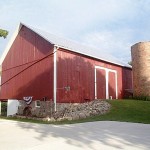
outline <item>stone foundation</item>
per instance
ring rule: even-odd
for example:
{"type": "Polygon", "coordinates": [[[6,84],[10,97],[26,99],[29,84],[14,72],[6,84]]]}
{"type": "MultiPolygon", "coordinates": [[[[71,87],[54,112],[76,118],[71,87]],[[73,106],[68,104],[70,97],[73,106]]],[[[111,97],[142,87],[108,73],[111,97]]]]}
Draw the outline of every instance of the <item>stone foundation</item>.
{"type": "Polygon", "coordinates": [[[103,114],[109,111],[110,107],[110,104],[108,102],[100,100],[95,100],[93,101],[84,103],[68,104],[60,104],[58,105],[58,109],[56,113],[53,116],[54,119],[57,120],[67,119],[68,120],[75,120],[89,117],[90,116],[98,115],[103,114]]]}
{"type": "Polygon", "coordinates": [[[54,105],[52,101],[40,101],[40,107],[36,107],[36,101],[31,101],[33,102],[29,105],[26,104],[25,101],[21,100],[20,101],[19,100],[20,104],[18,108],[18,114],[21,115],[36,117],[42,117],[51,116],[54,111],[54,109],[53,111],[54,105]],[[31,114],[25,114],[24,110],[26,109],[24,108],[28,108],[31,112],[31,114]]]}
{"type": "Polygon", "coordinates": [[[40,101],[40,107],[34,107],[36,106],[35,103],[37,102],[33,101],[28,107],[24,101],[20,101],[20,105],[18,111],[18,115],[23,115],[25,108],[29,108],[29,113],[31,110],[31,113],[27,116],[29,117],[33,117],[44,118],[44,120],[52,121],[61,120],[75,120],[85,118],[91,116],[98,115],[106,113],[110,110],[110,105],[108,102],[100,100],[92,100],[94,101],[83,103],[57,103],[57,110],[58,111],[54,112],[54,104],[50,101],[40,101]]]}

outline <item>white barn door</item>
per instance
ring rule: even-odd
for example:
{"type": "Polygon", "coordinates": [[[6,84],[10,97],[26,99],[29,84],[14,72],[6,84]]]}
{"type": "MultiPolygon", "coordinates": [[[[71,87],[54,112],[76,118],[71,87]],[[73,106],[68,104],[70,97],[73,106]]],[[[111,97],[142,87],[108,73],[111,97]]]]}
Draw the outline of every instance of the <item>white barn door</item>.
{"type": "Polygon", "coordinates": [[[117,76],[117,72],[118,71],[114,70],[107,68],[99,66],[95,66],[95,99],[118,99],[118,91],[117,76]]]}

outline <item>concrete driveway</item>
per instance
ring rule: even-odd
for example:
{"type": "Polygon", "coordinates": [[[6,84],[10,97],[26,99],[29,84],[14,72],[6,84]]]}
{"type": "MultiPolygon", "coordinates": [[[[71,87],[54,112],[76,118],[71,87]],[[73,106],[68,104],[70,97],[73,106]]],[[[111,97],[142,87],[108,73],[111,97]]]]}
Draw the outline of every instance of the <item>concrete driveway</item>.
{"type": "Polygon", "coordinates": [[[128,123],[108,121],[103,121],[87,123],[76,124],[68,125],[46,125],[40,124],[26,123],[4,120],[0,119],[0,150],[61,150],[59,149],[66,150],[111,150],[121,149],[124,150],[150,150],[150,125],[133,123],[128,123]]]}

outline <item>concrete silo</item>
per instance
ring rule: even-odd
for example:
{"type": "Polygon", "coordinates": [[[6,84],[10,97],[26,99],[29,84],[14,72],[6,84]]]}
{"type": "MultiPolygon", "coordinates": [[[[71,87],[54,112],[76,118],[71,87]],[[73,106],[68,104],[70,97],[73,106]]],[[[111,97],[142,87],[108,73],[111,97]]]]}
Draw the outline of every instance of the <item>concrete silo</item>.
{"type": "Polygon", "coordinates": [[[133,95],[136,96],[150,96],[150,42],[141,42],[136,44],[131,47],[132,62],[133,78],[133,95]]]}

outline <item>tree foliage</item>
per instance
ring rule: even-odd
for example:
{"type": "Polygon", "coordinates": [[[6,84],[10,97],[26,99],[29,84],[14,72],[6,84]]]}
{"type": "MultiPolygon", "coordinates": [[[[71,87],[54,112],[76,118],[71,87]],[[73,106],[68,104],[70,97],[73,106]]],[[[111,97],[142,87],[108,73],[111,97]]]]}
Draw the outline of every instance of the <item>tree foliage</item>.
{"type": "Polygon", "coordinates": [[[132,61],[129,61],[128,64],[132,66],[132,61]]]}
{"type": "Polygon", "coordinates": [[[0,29],[0,37],[6,38],[8,34],[8,31],[6,30],[0,29]]]}

